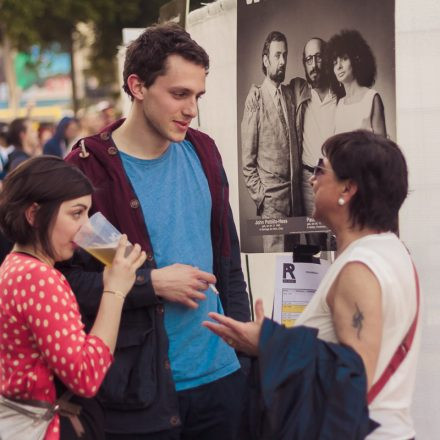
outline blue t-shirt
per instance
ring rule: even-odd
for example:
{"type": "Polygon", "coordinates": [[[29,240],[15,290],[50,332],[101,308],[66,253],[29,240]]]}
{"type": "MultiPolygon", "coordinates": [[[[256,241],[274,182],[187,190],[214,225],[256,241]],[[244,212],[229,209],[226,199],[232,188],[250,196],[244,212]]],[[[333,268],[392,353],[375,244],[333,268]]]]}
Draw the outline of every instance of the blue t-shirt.
{"type": "MultiPolygon", "coordinates": [[[[140,202],[154,252],[158,268],[180,263],[195,266],[204,271],[212,273],[213,267],[213,258],[211,238],[211,197],[206,177],[193,146],[188,140],[180,143],[172,143],[161,157],[151,160],[139,159],[121,152],[122,163],[140,202]]],[[[220,298],[209,288],[206,292],[207,300],[200,300],[198,309],[191,309],[177,303],[165,301],[165,325],[169,340],[169,357],[177,391],[196,387],[219,379],[237,370],[240,366],[234,351],[218,337],[202,326],[201,322],[208,318],[207,314],[211,311],[223,313],[220,298]]]]}

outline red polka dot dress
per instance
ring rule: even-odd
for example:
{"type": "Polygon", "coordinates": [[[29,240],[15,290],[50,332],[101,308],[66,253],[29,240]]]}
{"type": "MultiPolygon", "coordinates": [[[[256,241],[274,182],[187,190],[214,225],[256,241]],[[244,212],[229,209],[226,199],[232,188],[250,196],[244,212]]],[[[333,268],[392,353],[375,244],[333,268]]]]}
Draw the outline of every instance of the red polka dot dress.
{"type": "MultiPolygon", "coordinates": [[[[89,398],[96,394],[113,359],[109,349],[99,337],[85,334],[76,299],[65,277],[57,270],[31,256],[14,252],[9,254],[0,268],[0,393],[6,397],[21,399],[36,399],[53,403],[56,399],[54,380],[54,373],[75,394],[89,398]]],[[[59,440],[59,418],[57,415],[48,428],[45,440],[59,440]]]]}

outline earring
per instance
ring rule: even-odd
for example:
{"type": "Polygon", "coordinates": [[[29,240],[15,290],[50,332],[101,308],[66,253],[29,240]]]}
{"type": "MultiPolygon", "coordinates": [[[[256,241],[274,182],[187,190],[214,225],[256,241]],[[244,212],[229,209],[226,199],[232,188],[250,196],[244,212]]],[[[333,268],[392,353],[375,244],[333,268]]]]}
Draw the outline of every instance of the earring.
{"type": "Polygon", "coordinates": [[[345,201],[341,196],[338,200],[338,204],[339,206],[343,206],[345,203],[345,201]]]}

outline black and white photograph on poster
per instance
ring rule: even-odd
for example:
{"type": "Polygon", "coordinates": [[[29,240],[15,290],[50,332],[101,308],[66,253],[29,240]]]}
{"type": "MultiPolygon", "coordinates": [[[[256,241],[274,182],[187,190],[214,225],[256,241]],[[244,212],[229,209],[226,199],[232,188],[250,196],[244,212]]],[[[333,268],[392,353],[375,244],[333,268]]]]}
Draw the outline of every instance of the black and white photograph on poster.
{"type": "Polygon", "coordinates": [[[364,128],[396,140],[395,46],[394,0],[316,0],[312,2],[305,0],[237,0],[237,86],[238,152],[241,248],[244,253],[265,252],[289,252],[297,243],[319,245],[323,250],[329,242],[326,227],[313,220],[314,195],[309,180],[322,156],[321,146],[328,137],[338,133],[364,128]]]}

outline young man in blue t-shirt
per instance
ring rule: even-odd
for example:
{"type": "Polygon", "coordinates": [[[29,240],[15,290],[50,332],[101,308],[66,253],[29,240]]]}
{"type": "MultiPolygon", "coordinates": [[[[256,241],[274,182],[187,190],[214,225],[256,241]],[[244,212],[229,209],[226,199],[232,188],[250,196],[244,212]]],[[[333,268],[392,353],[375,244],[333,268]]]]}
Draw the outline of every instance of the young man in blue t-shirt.
{"type": "MultiPolygon", "coordinates": [[[[212,139],[188,126],[197,113],[197,102],[205,92],[205,81],[209,65],[208,54],[178,25],[167,24],[150,27],[127,47],[123,74],[124,89],[132,99],[132,107],[126,120],[117,121],[98,135],[80,141],[67,160],[76,163],[96,186],[92,210],[101,211],[133,242],[141,243],[149,258],[127,302],[122,318],[120,339],[115,354],[115,364],[110,372],[101,394],[106,411],[107,438],[112,440],[237,439],[245,382],[235,350],[200,325],[210,311],[226,314],[242,321],[249,321],[249,303],[241,268],[238,240],[228,200],[228,186],[220,155],[212,139]],[[127,355],[130,344],[138,348],[139,354],[127,355]]],[[[71,268],[65,271],[77,295],[84,315],[91,316],[94,308],[90,296],[100,285],[99,269],[92,273],[93,262],[84,263],[86,257],[82,256],[82,266],[88,271],[86,276],[71,268]]]]}

